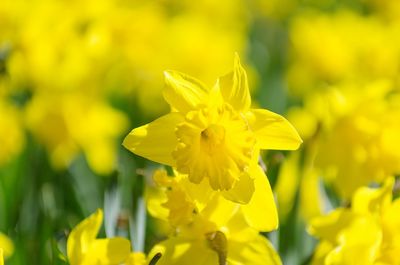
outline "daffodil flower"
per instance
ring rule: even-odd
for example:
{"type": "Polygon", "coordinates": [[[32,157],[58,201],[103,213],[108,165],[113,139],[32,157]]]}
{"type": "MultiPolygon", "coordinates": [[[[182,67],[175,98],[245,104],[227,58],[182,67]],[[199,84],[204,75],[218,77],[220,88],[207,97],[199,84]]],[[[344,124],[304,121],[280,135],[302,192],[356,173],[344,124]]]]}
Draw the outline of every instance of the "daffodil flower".
{"type": "MultiPolygon", "coordinates": [[[[270,231],[276,228],[277,224],[276,211],[271,191],[267,192],[260,192],[256,189],[255,194],[248,205],[237,204],[226,199],[219,193],[211,189],[204,180],[199,184],[192,184],[187,177],[177,174],[173,177],[168,177],[165,171],[157,171],[154,176],[154,180],[158,184],[158,188],[148,187],[146,193],[148,209],[153,216],[167,221],[174,228],[174,233],[169,239],[160,243],[149,253],[149,257],[162,254],[156,265],[163,264],[260,264],[281,264],[279,257],[267,239],[260,235],[258,231],[270,231]]],[[[267,180],[266,175],[258,174],[256,179],[258,186],[263,186],[258,177],[262,177],[267,180]]]]}
{"type": "Polygon", "coordinates": [[[171,108],[171,112],[148,124],[132,130],[123,143],[126,148],[138,155],[157,162],[177,168],[180,173],[187,174],[191,182],[198,184],[206,178],[213,189],[223,191],[232,191],[229,195],[232,200],[244,203],[248,202],[252,194],[242,186],[250,183],[252,178],[248,171],[255,158],[258,158],[259,149],[297,149],[302,141],[296,131],[286,119],[279,115],[264,109],[251,109],[251,100],[246,73],[240,63],[237,54],[234,61],[234,71],[220,78],[214,87],[210,88],[194,78],[175,71],[166,71],[164,97],[171,108]],[[237,183],[244,192],[233,192],[237,183]]]}
{"type": "Polygon", "coordinates": [[[352,201],[351,208],[340,208],[336,209],[327,215],[315,218],[311,223],[310,232],[321,239],[320,243],[317,247],[312,264],[341,265],[360,264],[367,265],[400,264],[400,259],[398,255],[400,251],[400,199],[397,199],[392,202],[392,191],[394,183],[394,178],[389,178],[380,189],[376,189],[364,187],[358,189],[353,196],[352,201]]]}
{"type": "Polygon", "coordinates": [[[254,177],[255,188],[253,192],[253,196],[247,204],[238,204],[226,199],[223,193],[212,190],[205,180],[199,184],[195,184],[189,181],[186,175],[183,175],[176,172],[174,177],[169,177],[164,170],[157,170],[153,177],[157,187],[146,186],[146,198],[148,210],[151,215],[160,219],[165,220],[174,227],[178,227],[190,224],[196,217],[201,216],[215,223],[220,224],[235,213],[239,211],[243,214],[244,219],[250,227],[259,231],[269,232],[278,228],[278,218],[276,206],[271,188],[267,177],[258,165],[249,169],[254,177]],[[216,205],[223,205],[217,212],[216,205]]]}
{"type": "Polygon", "coordinates": [[[77,225],[71,232],[67,241],[67,251],[68,259],[71,265],[117,265],[122,263],[127,260],[130,253],[130,242],[126,239],[117,237],[115,238],[96,239],[96,235],[98,234],[103,218],[103,213],[100,209],[77,225]]]}

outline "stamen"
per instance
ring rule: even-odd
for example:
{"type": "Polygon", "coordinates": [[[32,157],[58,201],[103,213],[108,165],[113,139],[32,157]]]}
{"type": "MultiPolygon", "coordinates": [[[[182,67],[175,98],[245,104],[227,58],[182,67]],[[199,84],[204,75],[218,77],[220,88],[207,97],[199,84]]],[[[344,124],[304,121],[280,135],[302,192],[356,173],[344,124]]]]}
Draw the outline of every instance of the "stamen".
{"type": "Polygon", "coordinates": [[[215,251],[218,255],[219,265],[227,265],[227,239],[224,233],[220,231],[216,231],[211,233],[206,234],[206,237],[208,241],[210,248],[215,251]]]}

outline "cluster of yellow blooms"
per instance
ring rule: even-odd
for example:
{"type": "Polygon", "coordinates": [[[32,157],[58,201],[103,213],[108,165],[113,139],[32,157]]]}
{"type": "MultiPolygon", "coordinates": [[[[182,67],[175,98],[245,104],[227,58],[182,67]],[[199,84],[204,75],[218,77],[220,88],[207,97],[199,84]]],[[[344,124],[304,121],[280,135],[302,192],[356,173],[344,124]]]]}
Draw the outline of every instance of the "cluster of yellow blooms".
{"type": "MultiPolygon", "coordinates": [[[[303,8],[301,0],[219,0],[207,0],[194,4],[189,0],[112,1],[108,0],[4,0],[0,6],[0,168],[19,156],[27,144],[38,143],[46,149],[52,168],[65,171],[82,152],[90,169],[98,175],[110,175],[117,167],[119,139],[127,132],[130,122],[141,122],[169,111],[153,121],[132,130],[123,141],[123,146],[134,154],[166,166],[153,172],[144,192],[148,213],[166,227],[164,240],[154,245],[148,253],[132,252],[130,240],[120,237],[97,239],[103,220],[103,211],[98,210],[75,227],[68,236],[66,257],[71,265],[137,265],[200,264],[243,265],[283,264],[281,259],[264,233],[276,230],[298,207],[311,235],[319,239],[310,264],[343,265],[352,264],[379,265],[400,264],[400,200],[392,194],[400,170],[400,0],[353,0],[355,8],[333,1],[308,0],[303,8]],[[287,85],[290,104],[286,118],[265,109],[253,108],[248,82],[257,78],[249,66],[246,73],[236,53],[233,70],[211,85],[217,73],[224,72],[235,51],[252,55],[259,48],[272,57],[264,43],[251,43],[253,30],[256,40],[260,24],[283,22],[288,39],[288,65],[283,78],[287,85]],[[302,143],[302,151],[285,154],[273,190],[261,164],[261,150],[297,150],[302,143]],[[253,29],[249,10],[262,17],[253,29]],[[120,109],[132,107],[134,119],[120,109]],[[189,75],[174,71],[161,72],[165,69],[184,69],[189,75]],[[327,197],[337,198],[338,202],[329,201],[327,197]],[[327,12],[319,10],[321,6],[326,7],[327,12]]],[[[12,254],[15,245],[0,231],[0,265],[12,254]]],[[[0,193],[7,187],[0,185],[0,193]]]]}
{"type": "MultiPolygon", "coordinates": [[[[349,200],[357,188],[372,183],[381,183],[386,179],[400,172],[399,140],[400,128],[398,121],[400,117],[399,64],[400,48],[400,19],[388,18],[385,7],[395,6],[396,1],[387,0],[378,3],[378,11],[365,16],[349,9],[337,10],[331,13],[304,12],[292,19],[289,32],[291,40],[291,62],[287,71],[288,86],[292,96],[302,101],[302,105],[289,109],[288,118],[298,130],[305,142],[304,147],[306,157],[303,161],[297,153],[288,159],[284,166],[278,181],[278,199],[282,204],[282,209],[287,209],[293,201],[296,184],[300,186],[303,209],[307,218],[320,214],[323,208],[317,177],[322,176],[327,184],[331,184],[341,199],[349,200]],[[293,183],[292,187],[284,186],[288,183],[293,183]],[[287,195],[288,189],[292,195],[287,195]]],[[[368,3],[374,5],[375,1],[368,3]]]]}
{"type": "Polygon", "coordinates": [[[0,122],[0,166],[21,152],[24,147],[26,128],[46,148],[53,166],[58,169],[67,168],[79,153],[83,152],[92,170],[99,174],[108,174],[115,169],[117,140],[129,128],[126,114],[110,105],[108,101],[109,96],[131,98],[146,115],[156,115],[168,108],[161,100],[162,77],[161,72],[165,67],[186,69],[210,82],[213,74],[224,70],[234,51],[244,51],[248,19],[242,1],[207,1],[194,5],[187,1],[135,1],[131,2],[103,0],[67,1],[57,1],[39,0],[35,1],[15,0],[5,0],[0,6],[0,111],[2,115],[0,122]],[[27,97],[22,106],[15,106],[13,98],[27,97]]]}
{"type": "Polygon", "coordinates": [[[399,252],[396,238],[399,230],[397,199],[392,203],[393,176],[400,174],[399,136],[400,132],[400,93],[399,86],[400,26],[398,1],[371,1],[366,1],[375,12],[365,15],[349,9],[340,9],[326,13],[305,11],[291,19],[289,32],[291,42],[290,63],[286,76],[291,96],[301,101],[301,105],[290,108],[288,112],[288,118],[298,130],[304,142],[302,154],[290,154],[282,166],[275,189],[278,198],[280,218],[286,218],[292,208],[298,191],[301,213],[310,227],[311,234],[321,239],[313,258],[313,264],[399,264],[398,258],[394,253],[399,252]],[[323,187],[324,183],[336,193],[342,205],[352,205],[335,209],[326,216],[320,215],[332,206],[326,205],[326,194],[323,187]],[[367,188],[381,185],[380,189],[367,188]]]}
{"type": "Polygon", "coordinates": [[[398,254],[400,250],[400,199],[398,198],[392,201],[392,191],[394,182],[394,178],[388,178],[381,188],[372,188],[364,187],[357,189],[352,198],[350,208],[337,208],[325,216],[314,218],[311,223],[310,233],[320,238],[321,240],[316,250],[312,264],[342,265],[359,264],[371,265],[400,264],[400,258],[398,254]]]}
{"type": "MultiPolygon", "coordinates": [[[[280,258],[268,240],[258,233],[272,231],[278,227],[278,218],[274,198],[267,177],[258,163],[259,149],[297,149],[302,141],[290,123],[278,114],[262,109],[250,109],[251,100],[246,73],[236,55],[232,72],[220,78],[211,89],[194,78],[175,71],[166,71],[164,97],[171,107],[171,112],[148,124],[135,129],[125,138],[124,146],[134,153],[174,168],[174,176],[170,176],[163,170],[156,171],[153,178],[156,186],[147,188],[146,197],[150,214],[167,222],[173,229],[168,239],[156,245],[149,253],[150,260],[161,254],[157,264],[281,264],[280,258]]],[[[70,264],[115,264],[127,261],[129,253],[129,241],[117,238],[111,239],[95,239],[102,219],[102,215],[100,210],[80,224],[70,233],[67,246],[70,264]]]]}

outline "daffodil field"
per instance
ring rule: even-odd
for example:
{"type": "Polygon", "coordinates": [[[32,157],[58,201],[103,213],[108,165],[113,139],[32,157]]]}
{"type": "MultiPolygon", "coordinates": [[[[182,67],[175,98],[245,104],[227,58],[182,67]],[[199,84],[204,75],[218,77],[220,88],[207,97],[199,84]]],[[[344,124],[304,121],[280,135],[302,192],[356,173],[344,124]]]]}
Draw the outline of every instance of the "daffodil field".
{"type": "Polygon", "coordinates": [[[400,1],[394,0],[114,0],[0,0],[0,265],[50,264],[65,265],[400,265],[400,1]]]}

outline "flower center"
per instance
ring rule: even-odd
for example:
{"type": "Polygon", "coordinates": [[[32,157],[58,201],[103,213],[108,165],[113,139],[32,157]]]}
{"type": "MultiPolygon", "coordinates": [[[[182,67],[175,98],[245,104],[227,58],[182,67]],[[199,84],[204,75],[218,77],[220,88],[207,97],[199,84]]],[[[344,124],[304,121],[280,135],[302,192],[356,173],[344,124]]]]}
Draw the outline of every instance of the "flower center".
{"type": "Polygon", "coordinates": [[[201,132],[201,144],[204,149],[209,155],[213,155],[214,154],[216,149],[220,147],[224,142],[225,138],[225,128],[222,126],[215,124],[211,124],[210,126],[201,132]]]}
{"type": "Polygon", "coordinates": [[[172,155],[176,162],[176,167],[179,172],[183,174],[187,174],[191,182],[199,184],[203,178],[208,178],[211,186],[214,190],[230,190],[250,163],[255,142],[255,138],[246,121],[228,105],[224,105],[221,109],[212,109],[206,108],[190,112],[185,116],[185,121],[177,126],[176,134],[178,142],[177,146],[172,155]]]}

